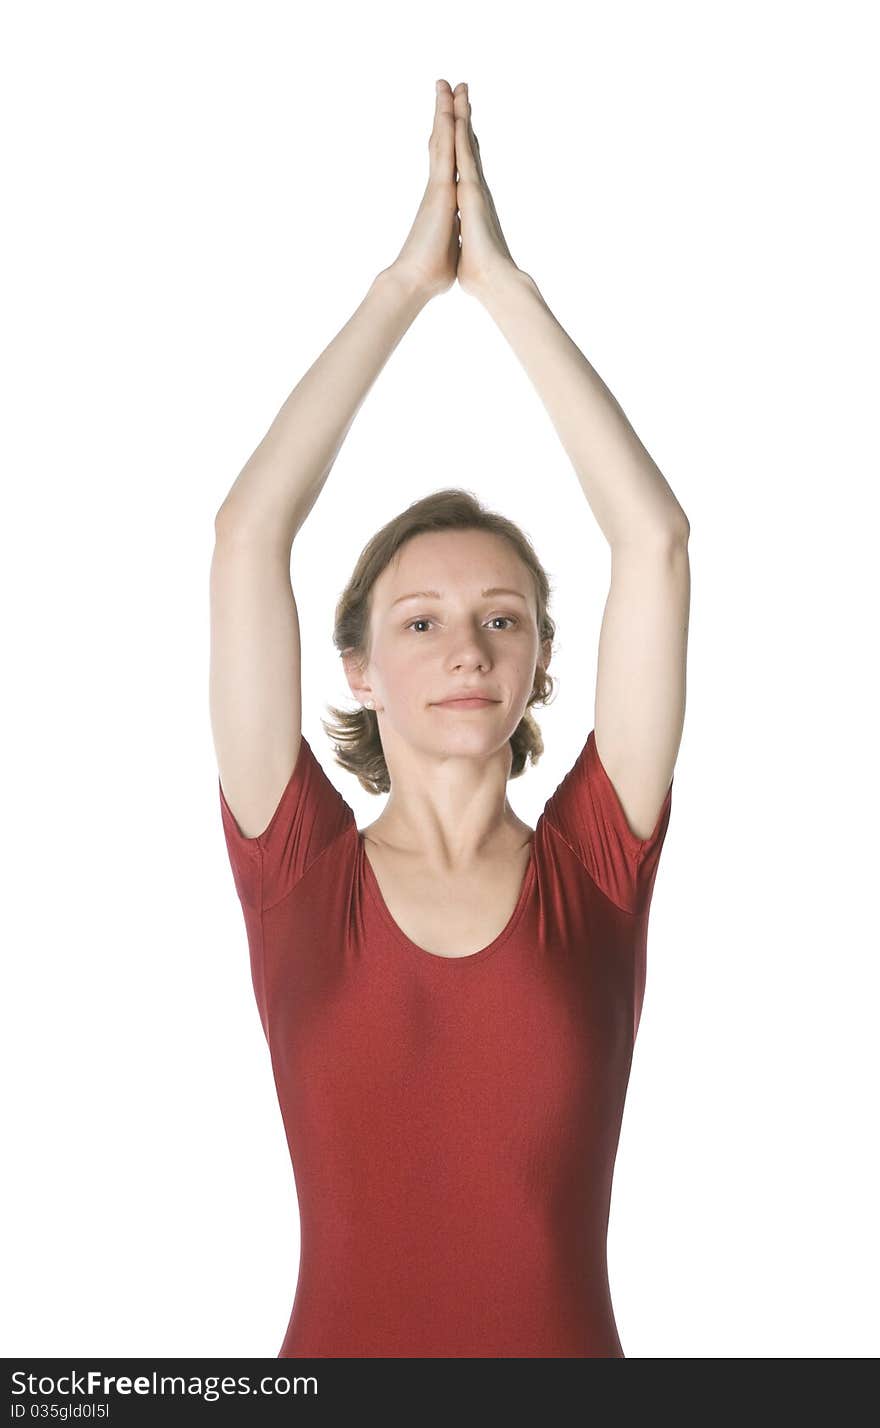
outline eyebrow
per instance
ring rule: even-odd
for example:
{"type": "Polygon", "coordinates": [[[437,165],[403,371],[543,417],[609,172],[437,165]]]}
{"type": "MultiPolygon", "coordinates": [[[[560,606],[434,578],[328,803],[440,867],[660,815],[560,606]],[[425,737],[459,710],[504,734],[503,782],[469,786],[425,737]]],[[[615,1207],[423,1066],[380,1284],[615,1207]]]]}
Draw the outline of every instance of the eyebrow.
{"type": "MultiPolygon", "coordinates": [[[[491,587],[481,591],[482,598],[499,595],[506,595],[513,596],[528,604],[526,597],[519,591],[504,587],[491,587]]],[[[417,598],[442,599],[441,593],[433,590],[424,590],[415,592],[399,597],[392,602],[391,608],[400,603],[417,598]]]]}

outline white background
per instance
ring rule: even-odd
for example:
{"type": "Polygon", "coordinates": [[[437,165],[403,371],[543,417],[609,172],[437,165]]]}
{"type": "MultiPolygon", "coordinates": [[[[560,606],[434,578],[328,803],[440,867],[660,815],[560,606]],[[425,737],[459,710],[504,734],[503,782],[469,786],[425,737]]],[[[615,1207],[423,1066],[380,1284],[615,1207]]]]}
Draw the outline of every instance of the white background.
{"type": "MultiPolygon", "coordinates": [[[[512,253],[616,396],[690,517],[692,578],[687,717],[650,925],[648,982],[617,1165],[608,1248],[612,1296],[626,1357],[874,1356],[877,1352],[877,1144],[876,729],[877,495],[876,62],[869,4],[558,4],[451,7],[182,3],[19,6],[3,23],[3,457],[4,761],[4,1354],[275,1356],[293,1303],[299,1249],[294,1182],[250,977],[244,926],[223,842],[208,704],[208,580],[215,510],[287,395],[399,251],[425,187],[435,77],[468,81],[486,173],[512,253]]],[[[302,634],[304,731],[363,825],[381,808],[335,763],[319,717],[348,693],[331,639],[333,606],[368,535],[415,497],[460,483],[525,527],[555,584],[558,696],[540,716],[547,751],[539,769],[510,787],[517,812],[532,824],[592,727],[597,641],[610,571],[609,551],[544,408],[492,319],[456,286],[419,315],[370,392],[293,553],[302,634]]]]}

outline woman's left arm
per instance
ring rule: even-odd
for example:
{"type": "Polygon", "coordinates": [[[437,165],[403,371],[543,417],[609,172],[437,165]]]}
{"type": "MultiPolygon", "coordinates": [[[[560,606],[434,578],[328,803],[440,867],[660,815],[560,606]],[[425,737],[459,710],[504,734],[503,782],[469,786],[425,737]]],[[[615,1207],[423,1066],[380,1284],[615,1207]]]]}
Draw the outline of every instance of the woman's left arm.
{"type": "Polygon", "coordinates": [[[665,478],[637,436],[617,400],[547,306],[533,278],[518,268],[510,255],[484,175],[466,90],[459,88],[454,95],[459,204],[462,246],[458,269],[459,284],[483,304],[519,358],[532,381],[573,464],[587,500],[611,548],[612,578],[600,636],[595,711],[596,748],[637,836],[649,837],[673,775],[684,722],[690,584],[688,519],[665,478]]]}
{"type": "Polygon", "coordinates": [[[510,262],[509,271],[496,273],[493,282],[477,295],[510,344],[531,379],[552,420],[596,518],[612,549],[678,541],[687,544],[689,529],[688,519],[663,475],[640,440],[613,394],[546,304],[533,278],[510,262]]]}

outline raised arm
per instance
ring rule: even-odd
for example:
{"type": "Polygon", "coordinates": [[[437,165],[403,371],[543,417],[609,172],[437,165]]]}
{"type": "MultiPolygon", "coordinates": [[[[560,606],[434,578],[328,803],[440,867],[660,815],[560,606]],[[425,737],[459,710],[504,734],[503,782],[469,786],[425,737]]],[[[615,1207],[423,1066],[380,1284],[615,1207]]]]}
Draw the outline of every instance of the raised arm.
{"type": "Polygon", "coordinates": [[[396,260],[375,278],[357,310],[294,388],[217,511],[210,579],[211,630],[210,715],[222,790],[243,834],[255,837],[266,829],[295,766],[301,738],[301,687],[299,623],[290,577],[291,550],[296,536],[317,499],[361,404],[399,341],[427,302],[454,284],[459,250],[459,229],[456,211],[452,92],[443,82],[436,96],[434,123],[429,143],[430,177],[413,226],[396,260]]]}
{"type": "Polygon", "coordinates": [[[233,538],[237,543],[243,536],[290,552],[294,538],[315,503],[360,408],[386,362],[425,303],[421,290],[393,265],[377,275],[360,305],[290,393],[268,430],[234,482],[215,517],[217,539],[233,538]]]}
{"type": "Polygon", "coordinates": [[[687,517],[664,477],[634,431],[619,403],[551,312],[532,277],[518,268],[510,255],[485,178],[466,86],[457,86],[454,97],[456,153],[462,246],[458,272],[459,284],[484,305],[519,358],[551,418],[598,523],[611,547],[612,576],[599,644],[595,718],[596,750],[616,790],[635,834],[649,837],[673,775],[684,722],[690,583],[687,517]]]}

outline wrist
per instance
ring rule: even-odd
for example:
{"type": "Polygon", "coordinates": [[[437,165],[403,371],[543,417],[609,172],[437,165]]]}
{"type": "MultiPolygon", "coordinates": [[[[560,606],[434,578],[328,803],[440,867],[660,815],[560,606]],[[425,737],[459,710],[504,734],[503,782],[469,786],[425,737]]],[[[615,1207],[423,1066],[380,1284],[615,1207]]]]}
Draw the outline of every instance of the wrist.
{"type": "Polygon", "coordinates": [[[373,287],[388,292],[406,306],[417,312],[430,301],[432,294],[427,291],[422,281],[410,270],[395,262],[379,272],[374,280],[373,287]]]}
{"type": "Polygon", "coordinates": [[[473,294],[487,308],[499,300],[503,301],[506,296],[524,291],[538,294],[537,285],[529,274],[518,267],[511,258],[500,262],[473,288],[473,294]]]}

